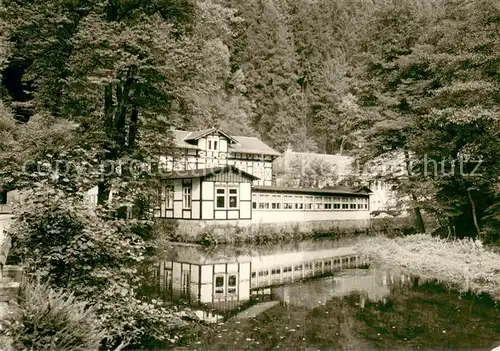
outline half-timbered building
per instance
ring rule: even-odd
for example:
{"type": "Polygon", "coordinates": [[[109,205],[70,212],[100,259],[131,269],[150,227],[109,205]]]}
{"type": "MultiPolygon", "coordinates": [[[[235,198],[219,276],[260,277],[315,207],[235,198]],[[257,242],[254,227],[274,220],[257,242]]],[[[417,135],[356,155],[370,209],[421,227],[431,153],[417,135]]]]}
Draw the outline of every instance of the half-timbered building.
{"type": "Polygon", "coordinates": [[[255,137],[232,136],[225,132],[215,128],[196,132],[174,131],[175,145],[179,148],[178,157],[162,157],[162,163],[166,173],[163,173],[159,204],[154,208],[154,217],[184,220],[213,221],[234,221],[240,223],[265,223],[337,220],[368,220],[370,216],[370,190],[366,188],[356,190],[348,189],[291,188],[277,187],[273,179],[273,160],[280,154],[255,137]]]}
{"type": "Polygon", "coordinates": [[[211,128],[205,130],[192,132],[186,131],[174,130],[174,144],[178,149],[178,157],[166,156],[161,157],[163,167],[168,171],[173,171],[192,170],[228,166],[234,166],[247,173],[255,176],[254,185],[265,185],[270,186],[273,182],[273,162],[276,157],[280,156],[280,153],[274,150],[256,137],[237,136],[233,136],[217,128],[211,128]]]}

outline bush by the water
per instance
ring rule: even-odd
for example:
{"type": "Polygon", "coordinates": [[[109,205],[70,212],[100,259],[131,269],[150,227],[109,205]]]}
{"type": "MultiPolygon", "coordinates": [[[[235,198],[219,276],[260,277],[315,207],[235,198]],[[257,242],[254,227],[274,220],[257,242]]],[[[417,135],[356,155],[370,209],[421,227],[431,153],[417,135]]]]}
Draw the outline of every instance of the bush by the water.
{"type": "Polygon", "coordinates": [[[364,235],[374,235],[381,234],[391,236],[409,235],[415,233],[413,217],[395,217],[393,218],[379,218],[363,221],[328,221],[294,222],[278,224],[259,224],[241,225],[211,224],[179,222],[175,220],[158,220],[154,226],[155,247],[161,248],[170,242],[194,243],[208,246],[222,244],[263,244],[288,242],[321,238],[331,238],[364,235]]]}
{"type": "MultiPolygon", "coordinates": [[[[140,221],[108,220],[100,209],[93,211],[84,204],[79,197],[54,189],[49,186],[41,186],[32,192],[9,230],[13,243],[12,253],[17,256],[27,275],[35,275],[52,288],[61,289],[71,292],[79,299],[86,302],[94,308],[108,334],[101,344],[101,349],[114,349],[127,346],[138,348],[145,342],[151,345],[156,339],[160,344],[175,339],[172,330],[184,324],[167,306],[159,305],[147,297],[140,295],[141,277],[138,273],[148,253],[149,222],[140,221]]],[[[67,327],[63,324],[57,324],[62,333],[67,327]]],[[[54,332],[55,328],[42,332],[54,332]]],[[[41,324],[40,328],[49,327],[41,324]]],[[[26,331],[28,340],[30,334],[26,331]]]]}
{"type": "Polygon", "coordinates": [[[161,247],[170,242],[175,242],[194,243],[208,246],[222,244],[263,244],[289,242],[296,241],[319,238],[331,238],[349,236],[354,236],[369,233],[369,228],[361,223],[353,220],[351,224],[346,221],[325,221],[297,223],[296,222],[279,224],[258,224],[241,226],[237,225],[213,224],[204,225],[197,223],[180,223],[174,220],[158,220],[154,226],[154,235],[157,247],[161,247]]]}
{"type": "Polygon", "coordinates": [[[102,340],[106,337],[107,333],[95,311],[84,302],[80,301],[72,294],[50,288],[47,284],[34,283],[28,282],[21,289],[19,299],[19,312],[15,318],[7,321],[6,326],[6,334],[10,337],[13,350],[54,350],[67,351],[74,350],[78,351],[97,350],[102,340]]]}

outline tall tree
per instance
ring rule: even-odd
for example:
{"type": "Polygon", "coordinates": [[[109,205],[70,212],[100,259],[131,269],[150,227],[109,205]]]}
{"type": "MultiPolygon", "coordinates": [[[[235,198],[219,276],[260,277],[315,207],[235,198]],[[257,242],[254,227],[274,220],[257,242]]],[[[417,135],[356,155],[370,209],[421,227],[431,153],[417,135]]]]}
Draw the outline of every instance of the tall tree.
{"type": "Polygon", "coordinates": [[[380,110],[381,120],[373,125],[369,138],[373,154],[382,155],[388,151],[400,150],[409,166],[404,186],[412,197],[416,208],[422,205],[448,220],[449,226],[460,230],[460,234],[475,233],[480,225],[484,212],[493,202],[491,187],[498,179],[498,143],[493,141],[498,134],[497,90],[498,52],[496,36],[498,32],[498,5],[494,2],[485,0],[473,5],[465,1],[436,3],[432,2],[422,2],[425,6],[401,3],[381,17],[383,29],[368,61],[368,80],[372,89],[363,99],[380,110]],[[473,177],[470,172],[473,160],[484,160],[481,176],[473,177]],[[426,187],[432,190],[432,201],[423,201],[419,190],[426,187]]]}

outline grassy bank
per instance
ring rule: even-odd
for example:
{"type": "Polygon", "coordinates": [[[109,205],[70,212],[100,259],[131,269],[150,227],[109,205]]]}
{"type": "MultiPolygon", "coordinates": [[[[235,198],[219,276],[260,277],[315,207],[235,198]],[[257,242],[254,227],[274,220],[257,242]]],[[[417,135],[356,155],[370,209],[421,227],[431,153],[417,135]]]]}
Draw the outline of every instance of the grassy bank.
{"type": "Polygon", "coordinates": [[[229,322],[211,327],[199,326],[192,328],[181,341],[181,345],[190,349],[207,350],[304,350],[308,349],[335,350],[417,350],[458,349],[490,350],[499,344],[498,336],[500,332],[500,310],[490,299],[469,294],[461,295],[438,284],[426,283],[407,289],[395,289],[385,303],[379,302],[368,302],[363,309],[359,307],[359,295],[354,294],[344,298],[333,298],[320,307],[306,309],[302,307],[277,305],[253,319],[229,322]]]}
{"type": "Polygon", "coordinates": [[[447,240],[430,236],[426,234],[419,234],[405,237],[389,238],[381,236],[369,238],[358,244],[358,248],[361,252],[370,256],[380,265],[388,267],[403,267],[411,274],[427,279],[435,278],[451,285],[461,291],[471,291],[475,293],[487,293],[495,299],[500,301],[500,254],[485,248],[481,242],[468,239],[458,240],[447,240]]]}
{"type": "Polygon", "coordinates": [[[382,218],[364,222],[356,221],[329,221],[307,222],[298,223],[294,222],[279,224],[259,224],[243,226],[234,225],[214,224],[205,225],[201,223],[191,222],[180,222],[173,220],[160,220],[155,223],[155,237],[160,241],[187,243],[194,243],[208,246],[224,244],[258,244],[283,243],[323,238],[353,237],[351,236],[384,234],[385,235],[407,233],[412,231],[412,220],[408,218],[382,218]]]}

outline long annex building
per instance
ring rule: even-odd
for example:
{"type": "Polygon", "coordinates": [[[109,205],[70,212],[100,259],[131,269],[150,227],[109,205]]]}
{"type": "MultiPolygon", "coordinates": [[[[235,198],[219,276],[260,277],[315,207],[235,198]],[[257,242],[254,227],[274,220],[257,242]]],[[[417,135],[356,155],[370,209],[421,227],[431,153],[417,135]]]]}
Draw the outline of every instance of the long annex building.
{"type": "Polygon", "coordinates": [[[273,179],[273,162],[280,154],[257,138],[232,136],[225,132],[215,128],[194,132],[174,131],[175,141],[180,157],[162,157],[163,166],[167,171],[163,177],[160,193],[160,203],[154,210],[155,217],[185,220],[212,221],[233,221],[253,223],[268,223],[337,220],[365,220],[370,218],[370,190],[366,188],[355,190],[339,188],[326,189],[312,188],[291,188],[275,187],[273,179]]]}

